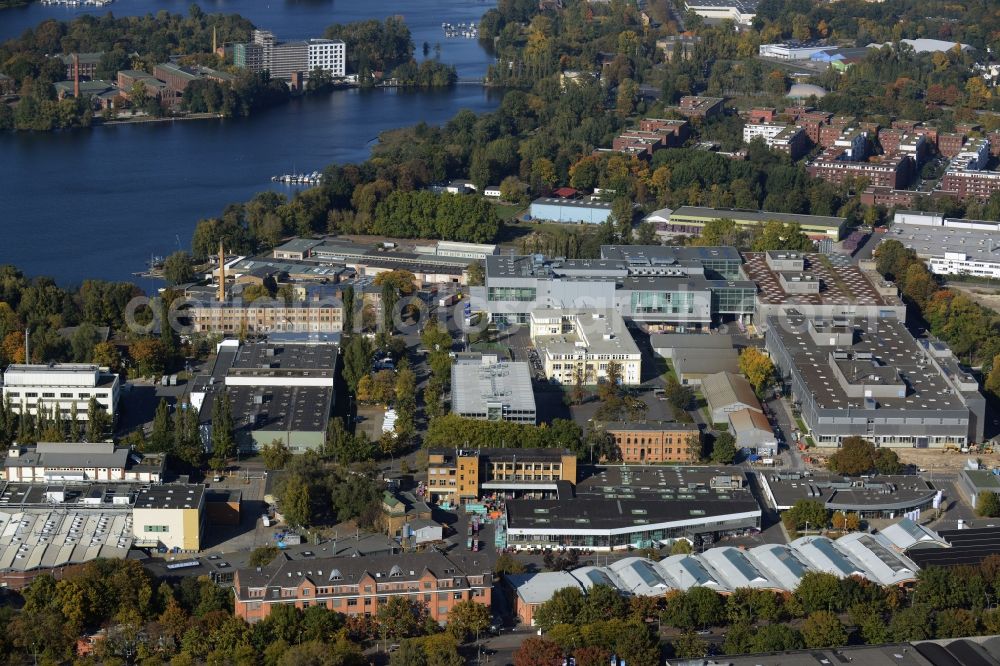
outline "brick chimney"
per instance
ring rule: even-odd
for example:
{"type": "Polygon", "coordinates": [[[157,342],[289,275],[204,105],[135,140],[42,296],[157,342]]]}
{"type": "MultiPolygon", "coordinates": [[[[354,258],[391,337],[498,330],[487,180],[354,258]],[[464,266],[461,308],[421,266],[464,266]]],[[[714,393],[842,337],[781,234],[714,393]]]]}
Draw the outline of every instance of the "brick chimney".
{"type": "Polygon", "coordinates": [[[218,299],[219,302],[223,302],[226,300],[225,281],[225,257],[223,244],[220,239],[219,250],[219,276],[218,299]]]}
{"type": "Polygon", "coordinates": [[[74,71],[74,95],[75,99],[80,97],[80,89],[79,66],[79,57],[78,53],[73,55],[74,71]]]}

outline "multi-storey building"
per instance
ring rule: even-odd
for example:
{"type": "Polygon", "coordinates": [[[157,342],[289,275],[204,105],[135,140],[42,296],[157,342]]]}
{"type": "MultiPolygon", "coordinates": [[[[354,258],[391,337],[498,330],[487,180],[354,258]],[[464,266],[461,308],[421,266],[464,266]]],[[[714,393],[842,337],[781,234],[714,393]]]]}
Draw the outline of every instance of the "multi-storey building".
{"type": "Polygon", "coordinates": [[[848,149],[834,147],[827,150],[807,165],[807,171],[811,176],[839,184],[849,179],[866,179],[870,186],[900,189],[909,184],[912,179],[914,171],[914,161],[907,155],[900,153],[873,156],[867,160],[858,160],[851,158],[848,149]]]}
{"type": "Polygon", "coordinates": [[[794,160],[802,156],[808,150],[808,136],[803,128],[791,125],[768,123],[749,123],[743,127],[744,142],[748,143],[756,138],[761,137],[766,145],[771,148],[787,154],[794,160]]]}
{"type": "Polygon", "coordinates": [[[332,299],[322,302],[288,304],[280,300],[261,299],[247,304],[235,302],[216,302],[196,305],[183,312],[190,319],[194,332],[227,335],[238,335],[242,333],[264,334],[274,332],[333,333],[342,331],[343,319],[343,304],[338,300],[332,299]]]}
{"type": "Polygon", "coordinates": [[[268,69],[272,78],[288,80],[298,75],[307,76],[309,71],[309,43],[304,41],[297,41],[293,42],[281,42],[274,44],[272,58],[268,69]]]}
{"type": "Polygon", "coordinates": [[[937,137],[937,145],[938,151],[942,156],[950,158],[954,157],[961,153],[967,137],[964,133],[952,132],[940,132],[937,137]]]}
{"type": "Polygon", "coordinates": [[[612,437],[620,452],[622,463],[640,463],[697,462],[701,455],[700,431],[697,425],[674,422],[651,421],[617,422],[607,423],[604,427],[605,432],[612,437]]]}
{"type": "Polygon", "coordinates": [[[470,289],[473,305],[497,321],[528,323],[531,310],[541,307],[616,309],[624,318],[649,326],[674,325],[692,328],[708,327],[714,319],[738,318],[753,313],[756,288],[742,273],[739,253],[731,247],[603,246],[601,260],[550,260],[540,256],[489,256],[486,261],[486,285],[470,289]]]}
{"type": "Polygon", "coordinates": [[[675,109],[681,114],[690,118],[707,118],[721,114],[723,110],[724,99],[720,98],[696,96],[685,96],[680,99],[679,106],[675,109]]]}
{"type": "Polygon", "coordinates": [[[472,358],[458,357],[451,367],[451,406],[452,412],[466,418],[495,421],[502,420],[535,425],[537,414],[531,380],[531,372],[527,362],[500,362],[496,355],[477,355],[472,358]]]}
{"type": "Polygon", "coordinates": [[[681,146],[689,136],[690,126],[686,120],[646,118],[640,121],[639,129],[627,130],[613,140],[612,150],[632,154],[637,154],[649,157],[656,151],[662,148],[681,146]]]}
{"type": "Polygon", "coordinates": [[[59,57],[65,65],[65,79],[73,80],[77,70],[81,78],[90,79],[96,78],[96,71],[104,54],[103,52],[94,52],[90,53],[80,53],[66,54],[59,57]]]}
{"type": "Polygon", "coordinates": [[[769,316],[764,344],[784,382],[789,386],[808,431],[820,447],[837,447],[846,436],[861,436],[879,446],[925,448],[961,447],[983,439],[986,403],[973,376],[962,368],[946,346],[936,340],[912,338],[902,321],[896,318],[840,319],[813,319],[790,311],[782,317],[769,316]]]}
{"type": "Polygon", "coordinates": [[[987,170],[987,167],[991,156],[989,139],[983,138],[970,141],[950,162],[937,188],[942,194],[963,198],[970,197],[984,200],[989,198],[993,192],[1000,191],[1000,171],[987,170]]]}
{"type": "Polygon", "coordinates": [[[15,413],[37,414],[39,407],[50,412],[57,409],[63,420],[70,419],[75,405],[77,420],[84,421],[88,420],[88,405],[91,398],[96,399],[98,407],[106,412],[112,419],[116,418],[120,391],[119,376],[108,369],[94,365],[78,364],[53,364],[46,365],[11,364],[4,372],[2,391],[4,401],[9,401],[15,413]]]}
{"type": "Polygon", "coordinates": [[[210,440],[214,402],[224,392],[229,397],[237,444],[243,451],[252,452],[278,439],[296,453],[319,449],[324,445],[329,419],[335,399],[334,385],[338,351],[335,345],[321,341],[290,343],[276,342],[240,344],[235,340],[226,340],[218,345],[216,360],[210,375],[201,375],[195,378],[191,393],[191,406],[199,411],[199,420],[206,446],[210,440]]]}
{"type": "Polygon", "coordinates": [[[802,231],[812,238],[829,238],[835,241],[840,240],[846,227],[846,218],[841,217],[793,214],[767,211],[755,211],[732,209],[721,209],[692,206],[681,206],[670,213],[670,227],[677,232],[700,234],[703,227],[710,221],[721,219],[732,219],[737,226],[752,228],[770,221],[776,221],[786,224],[798,224],[802,231]]]}
{"type": "Polygon", "coordinates": [[[538,308],[530,313],[530,333],[533,344],[539,352],[546,377],[553,383],[571,385],[579,382],[592,385],[609,379],[608,371],[612,363],[616,363],[620,371],[620,384],[637,386],[641,380],[641,353],[626,327],[622,316],[614,310],[538,308]]]}
{"type": "Polygon", "coordinates": [[[558,482],[577,483],[577,457],[569,450],[525,448],[501,448],[496,449],[431,449],[428,454],[428,495],[431,501],[457,503],[469,500],[476,501],[485,494],[498,493],[505,496],[526,496],[541,497],[555,494],[558,482]]]}
{"type": "Polygon", "coordinates": [[[462,601],[473,601],[490,608],[493,576],[486,558],[453,558],[436,551],[419,553],[322,558],[301,561],[282,555],[266,567],[239,569],[234,576],[234,613],[252,624],[266,618],[276,605],[293,605],[301,610],[316,605],[349,616],[374,616],[391,597],[403,597],[423,605],[432,619],[441,624],[447,623],[451,609],[462,601]]]}
{"type": "Polygon", "coordinates": [[[335,77],[344,77],[346,73],[346,44],[341,40],[317,39],[309,39],[308,44],[308,73],[318,69],[328,73],[335,77]]]}

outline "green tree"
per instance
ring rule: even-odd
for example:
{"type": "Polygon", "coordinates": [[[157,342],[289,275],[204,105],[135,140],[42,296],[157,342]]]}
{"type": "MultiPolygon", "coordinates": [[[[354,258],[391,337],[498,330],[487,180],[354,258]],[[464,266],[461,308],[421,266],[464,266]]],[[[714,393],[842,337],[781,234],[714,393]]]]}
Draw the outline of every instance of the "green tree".
{"type": "Polygon", "coordinates": [[[376,616],[380,629],[387,637],[398,640],[423,634],[426,626],[427,610],[421,603],[408,597],[398,596],[388,597],[387,603],[379,605],[376,616]]]}
{"type": "Polygon", "coordinates": [[[795,591],[795,595],[802,605],[803,609],[808,613],[819,611],[840,610],[843,604],[839,579],[832,574],[823,572],[809,571],[803,575],[795,591]]]}
{"type": "Polygon", "coordinates": [[[279,470],[285,467],[292,456],[290,449],[282,439],[274,439],[271,443],[263,447],[260,452],[266,468],[270,470],[279,470]]]}
{"type": "Polygon", "coordinates": [[[168,286],[190,283],[195,280],[195,275],[193,261],[190,254],[184,251],[177,251],[168,256],[164,261],[163,266],[163,274],[168,286]]]}
{"type": "Polygon", "coordinates": [[[802,634],[805,644],[809,648],[837,647],[846,644],[847,634],[843,625],[834,613],[827,611],[817,611],[810,614],[806,619],[802,628],[802,634]]]}
{"type": "Polygon", "coordinates": [[[485,283],[485,270],[483,264],[477,260],[469,264],[466,268],[468,283],[469,286],[483,286],[485,283]]]}
{"type": "Polygon", "coordinates": [[[212,408],[212,419],[211,436],[212,454],[210,463],[213,469],[219,470],[224,469],[228,460],[234,456],[236,451],[236,445],[234,437],[234,425],[231,410],[231,403],[227,392],[222,391],[215,396],[212,408]]]}
{"type": "Polygon", "coordinates": [[[584,606],[584,597],[578,588],[563,588],[556,591],[549,600],[539,606],[534,613],[535,624],[546,632],[557,624],[574,624],[584,606]]]}
{"type": "Polygon", "coordinates": [[[463,642],[484,633],[489,627],[491,618],[490,611],[487,606],[470,599],[457,602],[451,609],[448,616],[448,630],[458,641],[463,642]]]}
{"type": "Polygon", "coordinates": [[[272,562],[280,553],[279,549],[273,545],[266,545],[255,548],[250,554],[248,561],[249,566],[254,567],[261,567],[266,566],[272,562]]]}
{"type": "Polygon", "coordinates": [[[986,517],[1000,517],[1000,498],[994,493],[990,491],[982,491],[977,495],[975,508],[977,516],[986,517]]]}
{"type": "Polygon", "coordinates": [[[88,403],[87,417],[86,438],[88,442],[99,442],[104,440],[108,433],[111,427],[111,418],[106,409],[92,396],[88,403]]]}
{"type": "Polygon", "coordinates": [[[713,463],[728,465],[733,463],[737,454],[735,439],[729,432],[721,432],[716,437],[714,441],[711,455],[711,459],[713,463]]]}
{"type": "Polygon", "coordinates": [[[343,375],[349,390],[356,394],[358,385],[361,379],[369,374],[371,366],[372,350],[370,343],[363,335],[352,335],[346,346],[344,354],[344,364],[343,375]]]}
{"type": "Polygon", "coordinates": [[[286,521],[293,526],[306,527],[312,524],[312,506],[310,490],[307,481],[297,474],[292,474],[283,485],[280,500],[280,509],[286,521]]]}
{"type": "Polygon", "coordinates": [[[783,519],[790,528],[796,530],[803,528],[811,530],[820,530],[826,527],[829,513],[822,503],[814,500],[799,499],[784,515],[783,519]]]}
{"type": "Polygon", "coordinates": [[[155,413],[152,425],[152,430],[148,442],[150,451],[157,452],[167,452],[171,450],[174,440],[174,434],[172,431],[173,422],[170,416],[170,411],[166,400],[161,398],[155,413]]]}
{"type": "Polygon", "coordinates": [[[508,553],[501,553],[498,557],[494,566],[494,572],[500,575],[518,574],[526,572],[526,566],[512,554],[508,553]]]}
{"type": "Polygon", "coordinates": [[[912,606],[900,609],[892,615],[888,628],[893,641],[902,642],[928,639],[932,637],[932,619],[929,607],[924,604],[917,604],[912,606]]]}
{"type": "Polygon", "coordinates": [[[691,542],[682,538],[678,538],[671,544],[670,555],[689,554],[693,552],[693,548],[691,542]]]}

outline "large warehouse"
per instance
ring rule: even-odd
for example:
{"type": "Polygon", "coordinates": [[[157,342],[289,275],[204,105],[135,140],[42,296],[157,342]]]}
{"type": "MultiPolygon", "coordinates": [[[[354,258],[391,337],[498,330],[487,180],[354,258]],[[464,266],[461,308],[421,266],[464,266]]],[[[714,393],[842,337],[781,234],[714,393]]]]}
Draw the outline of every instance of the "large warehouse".
{"type": "Polygon", "coordinates": [[[811,436],[820,447],[837,447],[844,437],[860,436],[879,446],[925,448],[960,447],[983,440],[985,402],[975,378],[961,367],[946,346],[934,340],[913,338],[901,321],[894,319],[813,319],[791,312],[782,318],[769,317],[765,337],[766,347],[783,381],[789,386],[811,436]]]}
{"type": "Polygon", "coordinates": [[[574,586],[585,594],[595,585],[609,586],[628,596],[662,596],[671,591],[704,587],[726,595],[742,587],[788,592],[795,591],[806,572],[825,572],[840,578],[859,576],[881,585],[898,585],[914,581],[919,568],[905,552],[918,541],[909,535],[914,531],[921,531],[932,536],[933,545],[942,545],[942,541],[926,529],[911,530],[912,522],[907,522],[906,529],[887,529],[877,534],[851,533],[834,540],[820,536],[801,537],[790,544],[765,544],[745,550],[729,547],[710,548],[699,554],[673,555],[656,562],[643,557],[629,557],[604,566],[587,566],[568,572],[558,571],[507,576],[507,582],[514,595],[517,615],[526,625],[534,625],[534,612],[558,590],[574,586]]]}
{"type": "Polygon", "coordinates": [[[507,545],[519,549],[555,547],[612,550],[668,543],[678,538],[709,544],[721,536],[747,533],[760,527],[761,510],[749,489],[743,470],[738,467],[684,467],[615,466],[600,469],[597,474],[579,482],[574,490],[571,486],[560,487],[557,499],[509,501],[506,506],[507,545]]]}

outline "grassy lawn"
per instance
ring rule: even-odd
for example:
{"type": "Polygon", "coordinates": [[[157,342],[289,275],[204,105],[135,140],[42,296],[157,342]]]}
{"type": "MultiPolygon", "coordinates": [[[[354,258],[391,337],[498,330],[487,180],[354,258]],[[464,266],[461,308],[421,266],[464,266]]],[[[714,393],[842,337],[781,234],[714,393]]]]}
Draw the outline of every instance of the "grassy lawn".
{"type": "Polygon", "coordinates": [[[507,204],[497,203],[495,206],[497,214],[505,223],[513,220],[528,210],[527,208],[519,204],[507,204]]]}

